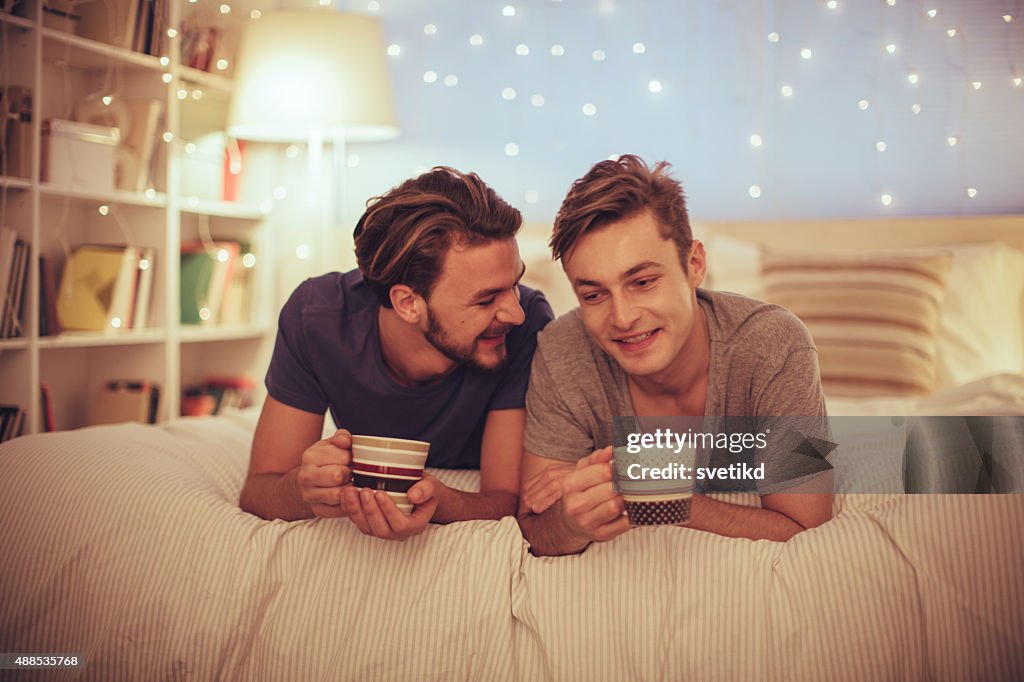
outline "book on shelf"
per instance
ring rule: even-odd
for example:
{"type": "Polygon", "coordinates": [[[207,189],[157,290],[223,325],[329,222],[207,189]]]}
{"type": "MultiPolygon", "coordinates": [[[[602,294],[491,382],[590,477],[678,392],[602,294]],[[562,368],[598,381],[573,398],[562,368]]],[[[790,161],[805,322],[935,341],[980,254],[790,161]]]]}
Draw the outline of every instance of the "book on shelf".
{"type": "Polygon", "coordinates": [[[40,254],[39,261],[40,292],[39,329],[40,336],[54,336],[60,334],[62,329],[56,309],[57,295],[56,276],[52,259],[40,254]]]}
{"type": "Polygon", "coordinates": [[[191,386],[185,389],[181,404],[182,416],[199,416],[216,415],[228,409],[243,409],[251,404],[255,383],[251,378],[240,376],[208,377],[203,383],[191,386]]]}
{"type": "Polygon", "coordinates": [[[18,237],[16,232],[10,228],[0,228],[0,338],[10,338],[23,335],[23,306],[27,290],[26,281],[28,275],[31,249],[31,245],[18,237]]]}
{"type": "Polygon", "coordinates": [[[109,424],[125,422],[155,423],[158,411],[160,391],[158,384],[147,380],[112,380],[104,383],[94,401],[90,404],[89,425],[109,424]]]}
{"type": "Polygon", "coordinates": [[[44,432],[52,432],[55,430],[54,423],[50,391],[48,383],[44,381],[40,385],[40,390],[41,404],[44,432]]]}
{"type": "Polygon", "coordinates": [[[141,251],[138,269],[135,305],[131,318],[131,328],[136,330],[148,327],[149,310],[152,298],[152,287],[154,278],[155,262],[155,249],[148,247],[143,247],[141,251]]]}
{"type": "Polygon", "coordinates": [[[10,284],[14,268],[14,263],[18,238],[17,232],[13,228],[5,227],[0,227],[0,320],[2,320],[6,309],[10,284]]]}
{"type": "Polygon", "coordinates": [[[14,85],[0,86],[0,112],[3,116],[2,129],[0,136],[0,175],[28,178],[33,177],[31,172],[33,141],[32,121],[33,111],[33,98],[32,89],[26,86],[14,85]]]}
{"type": "Polygon", "coordinates": [[[64,268],[56,306],[59,323],[64,329],[89,331],[126,330],[132,328],[132,316],[135,309],[143,248],[123,245],[80,245],[73,251],[64,268]]]}
{"type": "Polygon", "coordinates": [[[15,245],[15,251],[10,274],[8,280],[6,298],[0,318],[0,338],[11,338],[21,336],[23,332],[22,317],[23,302],[26,290],[26,281],[30,256],[30,245],[19,238],[15,245]]]}
{"type": "Polygon", "coordinates": [[[22,431],[26,412],[16,405],[0,405],[0,443],[19,436],[22,431]]]}
{"type": "Polygon", "coordinates": [[[220,325],[241,325],[248,324],[251,320],[252,301],[253,271],[252,263],[255,257],[249,243],[241,243],[231,270],[231,275],[225,291],[220,313],[220,325]]]}
{"type": "Polygon", "coordinates": [[[211,326],[219,324],[221,319],[221,310],[225,292],[231,279],[233,266],[239,257],[240,247],[239,242],[225,241],[217,241],[207,244],[196,242],[183,244],[181,248],[180,286],[181,306],[181,323],[211,326]]]}

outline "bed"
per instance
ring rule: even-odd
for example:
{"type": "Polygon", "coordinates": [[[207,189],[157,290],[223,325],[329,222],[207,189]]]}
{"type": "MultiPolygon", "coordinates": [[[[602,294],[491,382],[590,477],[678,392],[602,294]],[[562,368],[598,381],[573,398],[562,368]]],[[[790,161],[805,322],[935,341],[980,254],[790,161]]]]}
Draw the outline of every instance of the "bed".
{"type": "MultiPolygon", "coordinates": [[[[640,528],[576,557],[534,558],[512,518],[438,526],[397,545],[365,537],[343,520],[264,522],[237,508],[257,413],[245,410],[213,418],[188,418],[157,426],[122,424],[20,438],[0,446],[0,652],[78,654],[87,662],[81,669],[36,671],[36,679],[320,679],[473,680],[614,679],[1020,679],[1024,669],[1024,499],[1021,495],[907,495],[881,485],[876,492],[838,493],[832,521],[783,543],[728,539],[683,528],[640,528]]],[[[1007,364],[978,377],[951,365],[949,382],[936,370],[933,391],[919,395],[828,395],[830,413],[861,415],[1024,415],[1024,375],[1007,364]]],[[[973,236],[1024,248],[1024,221],[971,219],[885,242],[894,247],[949,244],[940,235],[973,236]]],[[[705,233],[710,255],[718,238],[764,237],[774,231],[773,243],[807,243],[798,226],[720,225],[705,233]]],[[[433,471],[450,485],[471,490],[479,483],[476,471],[433,471]]],[[[894,231],[867,220],[853,234],[894,231]]],[[[1001,312],[1020,323],[1020,290],[1015,306],[1001,312]]],[[[728,263],[714,264],[710,274],[722,283],[728,263]]],[[[527,262],[535,277],[542,278],[547,264],[527,262]]],[[[856,450],[839,448],[835,466],[856,450]]],[[[732,502],[756,504],[756,498],[733,495],[732,502]]],[[[1013,451],[1007,467],[1020,462],[1024,453],[1013,451]]]]}

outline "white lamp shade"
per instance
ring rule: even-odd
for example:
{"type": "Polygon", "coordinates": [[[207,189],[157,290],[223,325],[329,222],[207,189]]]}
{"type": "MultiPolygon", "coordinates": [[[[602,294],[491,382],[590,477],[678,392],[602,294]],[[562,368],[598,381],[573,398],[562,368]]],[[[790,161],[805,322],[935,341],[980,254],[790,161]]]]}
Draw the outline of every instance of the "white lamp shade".
{"type": "Polygon", "coordinates": [[[329,10],[310,9],[267,12],[259,19],[248,22],[239,47],[236,71],[236,83],[228,118],[228,133],[241,139],[285,142],[307,140],[314,135],[351,141],[369,141],[395,138],[398,134],[385,46],[379,25],[374,18],[329,10]]]}

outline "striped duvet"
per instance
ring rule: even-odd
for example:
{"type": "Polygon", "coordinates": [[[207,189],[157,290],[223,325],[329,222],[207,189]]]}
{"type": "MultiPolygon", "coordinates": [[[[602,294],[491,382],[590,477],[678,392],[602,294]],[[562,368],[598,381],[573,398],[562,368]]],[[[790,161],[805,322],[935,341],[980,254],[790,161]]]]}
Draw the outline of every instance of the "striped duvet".
{"type": "MultiPolygon", "coordinates": [[[[678,528],[641,528],[574,558],[531,557],[513,519],[434,526],[421,536],[397,545],[362,536],[346,521],[264,522],[237,509],[255,415],[249,414],[153,426],[121,425],[21,438],[0,448],[0,652],[73,652],[85,655],[85,669],[37,672],[37,679],[439,680],[648,679],[1014,679],[1024,671],[1024,497],[848,496],[838,501],[836,519],[785,544],[734,540],[678,528]]],[[[478,481],[475,472],[439,472],[449,483],[470,489],[478,481]]]]}

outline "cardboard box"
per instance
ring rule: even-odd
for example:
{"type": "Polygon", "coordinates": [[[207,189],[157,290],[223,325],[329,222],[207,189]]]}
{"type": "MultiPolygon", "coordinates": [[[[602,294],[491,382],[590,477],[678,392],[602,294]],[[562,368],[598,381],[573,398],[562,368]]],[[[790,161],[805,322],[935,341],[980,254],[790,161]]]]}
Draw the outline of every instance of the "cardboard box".
{"type": "Polygon", "coordinates": [[[59,188],[83,191],[112,192],[115,186],[116,158],[116,149],[120,139],[119,129],[60,119],[49,119],[43,123],[42,140],[42,157],[41,180],[59,188]]]}

